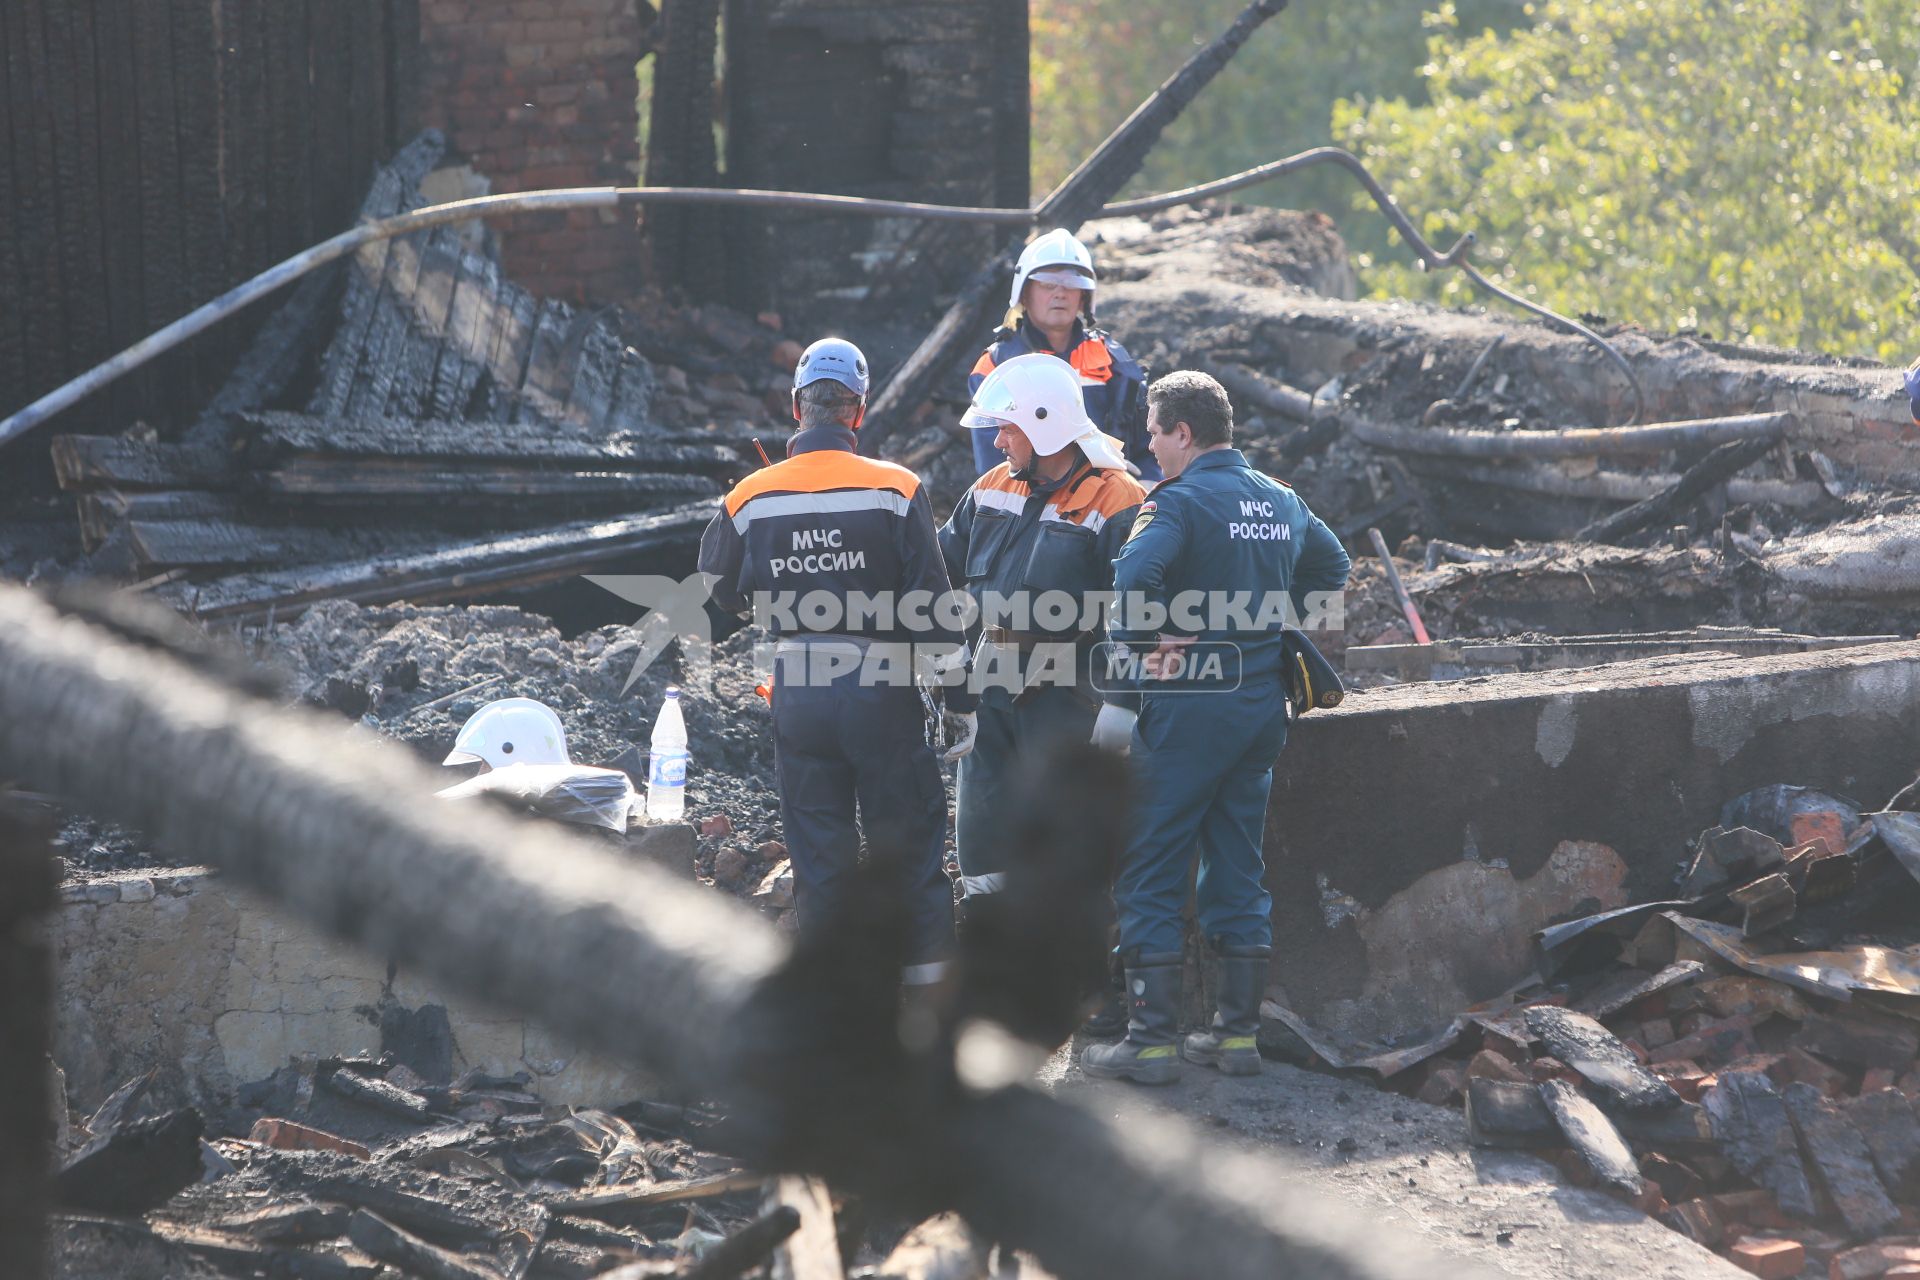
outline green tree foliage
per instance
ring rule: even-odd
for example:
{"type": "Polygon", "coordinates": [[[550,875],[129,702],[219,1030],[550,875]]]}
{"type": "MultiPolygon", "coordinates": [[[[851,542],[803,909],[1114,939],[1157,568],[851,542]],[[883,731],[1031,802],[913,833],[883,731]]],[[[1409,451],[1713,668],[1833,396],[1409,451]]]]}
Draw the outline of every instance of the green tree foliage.
{"type": "MultiPolygon", "coordinates": [[[[1428,57],[1428,35],[1436,22],[1450,30],[1509,29],[1524,18],[1522,0],[1298,0],[1266,23],[1169,130],[1130,189],[1136,193],[1190,185],[1332,141],[1331,108],[1340,99],[1364,102],[1380,96],[1426,102],[1419,70],[1428,57]]],[[[1200,45],[1217,36],[1245,6],[1245,0],[1032,0],[1033,175],[1036,194],[1052,188],[1200,45]]],[[[1332,212],[1350,235],[1365,232],[1370,218],[1348,217],[1352,180],[1331,171],[1311,170],[1246,192],[1241,200],[1332,212]]]]}
{"type": "MultiPolygon", "coordinates": [[[[1466,37],[1444,29],[1432,39],[1425,104],[1381,99],[1342,101],[1333,114],[1333,133],[1362,155],[1430,239],[1443,248],[1465,228],[1479,232],[1476,259],[1511,288],[1566,313],[1595,312],[1645,325],[1905,361],[1915,343],[1920,135],[1912,81],[1920,66],[1920,34],[1911,0],[1541,0],[1525,29],[1466,37]]],[[[1456,273],[1422,278],[1398,247],[1361,266],[1374,293],[1468,301],[1473,287],[1456,273]]]]}

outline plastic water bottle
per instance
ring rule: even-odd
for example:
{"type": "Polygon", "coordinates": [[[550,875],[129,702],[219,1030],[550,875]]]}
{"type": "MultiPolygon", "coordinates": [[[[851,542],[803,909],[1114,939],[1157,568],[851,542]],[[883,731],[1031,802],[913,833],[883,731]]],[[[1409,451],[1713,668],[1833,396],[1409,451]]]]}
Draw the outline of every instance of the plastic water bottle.
{"type": "Polygon", "coordinates": [[[689,758],[688,739],[677,687],[668,687],[664,704],[652,728],[647,789],[647,816],[651,822],[676,821],[684,817],[685,789],[689,758]]]}

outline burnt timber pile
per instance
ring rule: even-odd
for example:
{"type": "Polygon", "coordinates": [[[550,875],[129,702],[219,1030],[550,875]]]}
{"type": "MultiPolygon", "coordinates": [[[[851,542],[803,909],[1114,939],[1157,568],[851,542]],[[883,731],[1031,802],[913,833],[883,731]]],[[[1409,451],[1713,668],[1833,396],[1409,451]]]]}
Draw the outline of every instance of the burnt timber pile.
{"type": "MultiPolygon", "coordinates": [[[[699,396],[679,366],[662,371],[633,345],[618,310],[579,311],[563,301],[538,299],[503,277],[489,242],[443,228],[365,247],[340,273],[309,279],[272,318],[203,417],[178,440],[162,441],[140,427],[121,436],[55,436],[51,450],[60,486],[75,496],[82,540],[96,571],[140,579],[162,578],[163,597],[207,618],[245,619],[294,610],[317,598],[424,599],[548,580],[614,559],[690,545],[724,483],[747,468],[754,425],[768,410],[737,376],[699,396]]],[[[375,181],[361,216],[379,218],[422,205],[419,184],[445,151],[432,132],[406,147],[375,181]]],[[[715,348],[752,357],[778,379],[770,354],[784,340],[751,320],[710,318],[670,354],[718,366],[715,348]]]]}

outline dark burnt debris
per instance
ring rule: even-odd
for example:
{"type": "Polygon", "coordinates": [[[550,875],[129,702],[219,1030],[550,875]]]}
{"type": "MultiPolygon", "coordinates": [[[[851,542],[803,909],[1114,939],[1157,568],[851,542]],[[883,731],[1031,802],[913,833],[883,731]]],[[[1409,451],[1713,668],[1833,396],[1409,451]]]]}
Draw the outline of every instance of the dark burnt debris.
{"type": "Polygon", "coordinates": [[[1920,815],[1910,810],[1911,788],[1877,812],[1808,788],[1770,785],[1728,801],[1720,824],[1698,835],[1679,865],[1674,898],[1554,923],[1537,935],[1540,978],[1463,1012],[1438,1034],[1407,1036],[1401,1046],[1337,1044],[1271,1001],[1266,1008],[1268,1050],[1328,1070],[1367,1070],[1393,1089],[1430,1103],[1463,1108],[1476,1146],[1541,1150],[1576,1184],[1605,1186],[1700,1243],[1751,1269],[1793,1257],[1839,1275],[1875,1276],[1920,1238],[1920,974],[1911,956],[1920,892],[1920,815]]]}

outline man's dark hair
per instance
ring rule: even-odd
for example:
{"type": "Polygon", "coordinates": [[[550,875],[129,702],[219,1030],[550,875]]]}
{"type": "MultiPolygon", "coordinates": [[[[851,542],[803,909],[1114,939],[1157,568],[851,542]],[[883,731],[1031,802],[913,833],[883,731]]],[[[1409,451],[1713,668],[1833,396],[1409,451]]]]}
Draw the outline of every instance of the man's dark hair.
{"type": "Polygon", "coordinates": [[[1197,371],[1183,370],[1170,373],[1154,381],[1148,389],[1148,408],[1158,410],[1160,428],[1163,433],[1179,421],[1188,424],[1197,447],[1231,444],[1233,431],[1232,407],[1225,388],[1211,376],[1197,371]]]}
{"type": "Polygon", "coordinates": [[[799,389],[798,396],[801,429],[833,425],[851,426],[855,419],[862,400],[853,390],[834,380],[822,378],[799,389]]]}

